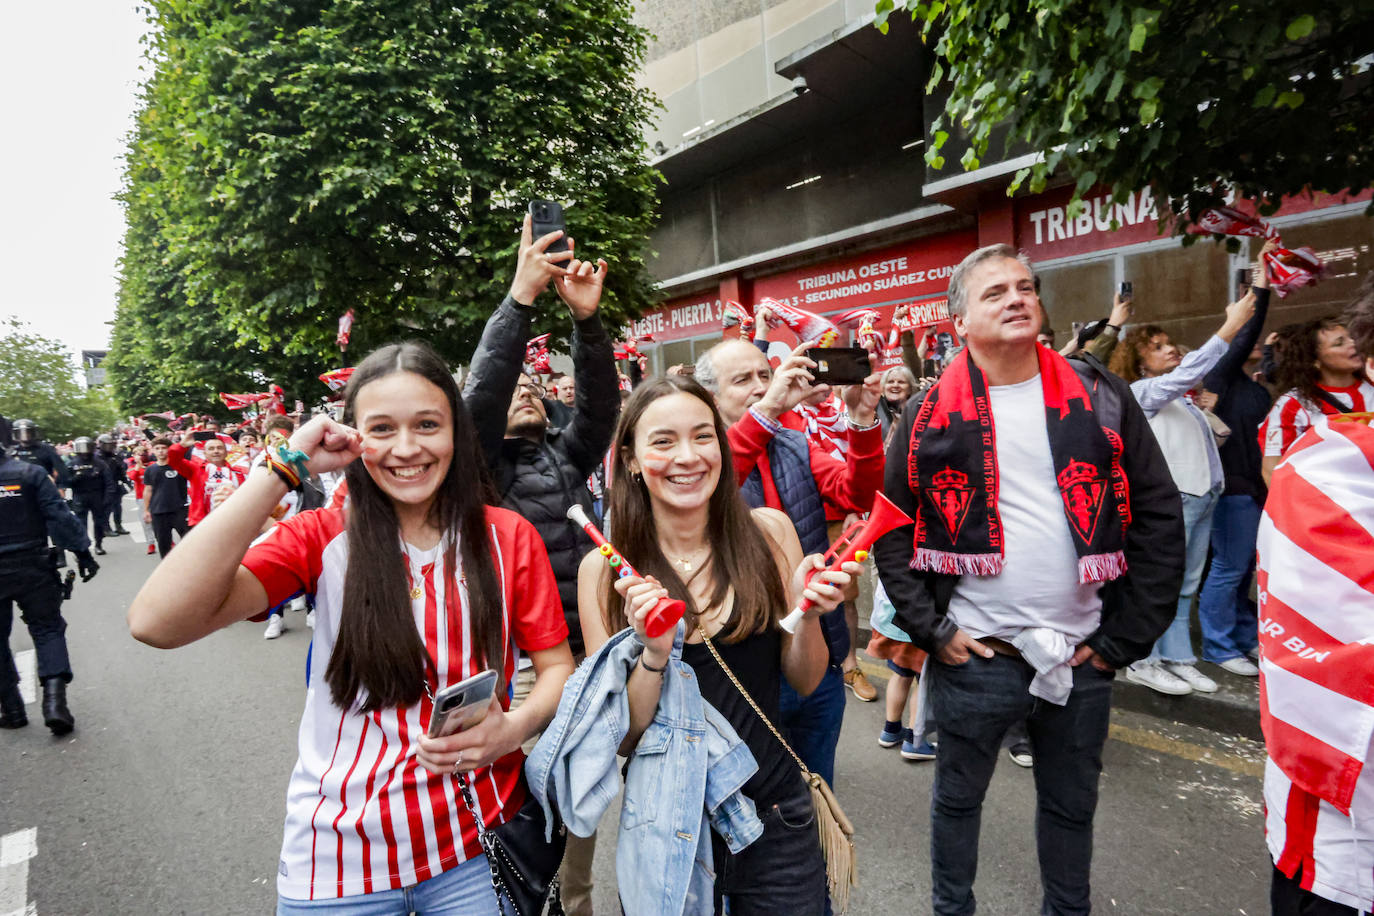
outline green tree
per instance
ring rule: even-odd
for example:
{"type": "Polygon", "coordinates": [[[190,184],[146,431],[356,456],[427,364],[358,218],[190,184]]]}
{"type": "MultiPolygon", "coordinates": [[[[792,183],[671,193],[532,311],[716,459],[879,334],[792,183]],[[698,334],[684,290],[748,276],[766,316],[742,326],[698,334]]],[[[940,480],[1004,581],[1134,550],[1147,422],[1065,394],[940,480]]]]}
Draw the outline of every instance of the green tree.
{"type": "Polygon", "coordinates": [[[947,80],[951,92],[944,115],[933,124],[925,161],[935,170],[944,167],[942,149],[953,134],[964,133],[970,143],[960,162],[966,170],[978,167],[996,130],[1006,129],[1007,144],[1045,153],[1042,160],[1015,175],[1013,190],[1027,180],[1035,192],[1058,170],[1076,179],[1076,197],[1096,185],[1107,186],[1120,201],[1127,193],[1151,186],[1157,202],[1177,215],[1180,230],[1231,190],[1271,211],[1283,196],[1314,191],[1362,190],[1374,183],[1374,75],[1367,64],[1374,47],[1374,8],[1369,4],[1190,3],[1177,0],[1133,4],[1124,0],[880,0],[877,6],[879,28],[897,11],[908,10],[935,51],[928,92],[947,80]]]}
{"type": "MultiPolygon", "coordinates": [[[[334,341],[338,316],[351,307],[357,315],[350,352],[365,352],[391,339],[422,336],[454,363],[466,361],[510,279],[524,207],[533,196],[563,201],[578,251],[612,263],[603,316],[612,327],[650,305],[653,292],[643,257],[656,203],[657,173],[646,164],[643,134],[656,102],[633,82],[647,43],[625,0],[483,0],[445,4],[416,0],[151,0],[148,80],[129,150],[125,192],[128,226],[112,367],[126,403],[149,404],[172,393],[230,387],[254,372],[279,381],[293,372],[303,380],[341,363],[334,341]],[[169,386],[136,377],[141,373],[169,375],[169,386]],[[218,375],[208,355],[225,363],[218,375]]],[[[564,335],[571,328],[565,309],[549,307],[540,326],[564,335]]]]}
{"type": "Polygon", "coordinates": [[[45,437],[53,441],[62,441],[111,428],[120,418],[109,394],[101,389],[86,390],[78,381],[78,372],[72,353],[59,341],[39,335],[27,325],[12,316],[0,322],[0,414],[12,420],[26,418],[36,422],[45,437]]]}

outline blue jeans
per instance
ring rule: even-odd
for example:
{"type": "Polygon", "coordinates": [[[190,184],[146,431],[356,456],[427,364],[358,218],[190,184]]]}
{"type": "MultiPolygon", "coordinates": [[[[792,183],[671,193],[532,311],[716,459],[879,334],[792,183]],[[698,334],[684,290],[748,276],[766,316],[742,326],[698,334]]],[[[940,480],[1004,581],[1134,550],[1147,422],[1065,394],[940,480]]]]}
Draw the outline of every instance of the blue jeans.
{"type": "Polygon", "coordinates": [[[1262,509],[1250,495],[1223,495],[1216,506],[1211,529],[1212,565],[1199,595],[1199,615],[1203,637],[1202,656],[1207,661],[1217,663],[1240,657],[1257,645],[1257,618],[1254,605],[1249,596],[1250,584],[1256,561],[1256,540],[1262,509]]]}
{"type": "Polygon", "coordinates": [[[716,913],[722,913],[721,897],[728,902],[729,916],[821,916],[828,904],[826,869],[815,824],[815,815],[809,790],[798,776],[795,794],[767,808],[760,806],[758,813],[764,827],[763,835],[737,854],[731,855],[724,841],[712,831],[712,849],[716,875],[716,913]]]}
{"type": "Polygon", "coordinates": [[[1201,497],[1185,493],[1181,493],[1185,536],[1185,568],[1183,582],[1177,602],[1175,619],[1155,644],[1150,660],[1193,664],[1197,659],[1193,651],[1189,629],[1189,621],[1193,599],[1197,591],[1206,562],[1212,526],[1212,516],[1220,494],[1220,486],[1201,497]]]}
{"type": "Polygon", "coordinates": [[[1037,796],[1036,837],[1043,892],[1041,916],[1089,913],[1093,827],[1103,747],[1107,736],[1113,674],[1084,663],[1073,671],[1073,689],[1064,707],[1031,696],[1028,689],[1035,671],[1020,658],[997,654],[990,659],[974,656],[964,665],[950,666],[931,658],[927,676],[940,737],[931,804],[932,912],[941,916],[965,916],[976,911],[973,886],[977,868],[982,803],[999,756],[1003,736],[1012,725],[1024,721],[1035,759],[1034,776],[1037,796]]]}
{"type": "Polygon", "coordinates": [[[780,691],[780,721],[778,725],[788,742],[810,770],[821,776],[834,788],[834,760],[841,729],[846,699],[842,674],[837,666],[828,666],[820,683],[812,693],[804,698],[799,696],[783,678],[780,691]]]}
{"type": "Polygon", "coordinates": [[[485,856],[478,856],[416,885],[395,890],[378,891],[368,894],[313,900],[297,900],[278,897],[276,916],[302,916],[306,914],[327,913],[333,916],[407,916],[413,912],[417,916],[495,916],[498,912],[497,901],[492,887],[490,869],[485,856]]]}

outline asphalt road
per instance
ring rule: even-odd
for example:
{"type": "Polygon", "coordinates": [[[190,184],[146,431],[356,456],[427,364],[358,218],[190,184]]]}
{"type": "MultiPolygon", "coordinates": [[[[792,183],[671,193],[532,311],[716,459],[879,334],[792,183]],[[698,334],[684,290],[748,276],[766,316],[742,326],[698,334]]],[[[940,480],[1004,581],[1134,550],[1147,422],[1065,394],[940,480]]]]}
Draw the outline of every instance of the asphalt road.
{"type": "MultiPolygon", "coordinates": [[[[161,652],[133,642],[124,625],[125,608],[157,560],[131,537],[110,538],[99,577],[78,589],[65,611],[76,679],[69,694],[78,729],[61,740],[48,734],[34,704],[28,729],[0,733],[0,915],[82,916],[88,914],[255,914],[272,912],[286,783],[292,765],[310,632],[302,614],[289,614],[288,630],[278,641],[264,641],[260,624],[240,624],[181,651],[161,652]]],[[[1268,859],[1264,850],[1259,776],[1263,750],[1253,742],[1123,712],[1115,716],[1108,744],[1097,819],[1093,898],[1097,912],[1129,914],[1259,914],[1267,912],[1268,859]]],[[[929,912],[928,815],[932,764],[912,764],[876,745],[882,707],[850,698],[839,754],[836,791],[858,830],[860,882],[850,913],[878,916],[929,912]]],[[[1002,758],[984,809],[978,894],[981,914],[1034,914],[1039,909],[1039,882],[1033,840],[1034,775],[1002,758]]],[[[597,858],[597,913],[614,914],[614,812],[607,815],[597,858]]],[[[31,644],[21,623],[9,641],[23,663],[31,644]]]]}

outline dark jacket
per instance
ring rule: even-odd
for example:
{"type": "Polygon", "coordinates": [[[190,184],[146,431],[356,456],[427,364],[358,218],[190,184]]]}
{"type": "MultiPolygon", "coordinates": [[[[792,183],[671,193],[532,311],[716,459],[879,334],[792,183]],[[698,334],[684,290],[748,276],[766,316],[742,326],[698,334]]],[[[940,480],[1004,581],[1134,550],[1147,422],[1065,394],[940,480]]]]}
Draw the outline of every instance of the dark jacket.
{"type": "Polygon", "coordinates": [[[521,438],[505,439],[506,418],[519,376],[535,310],[507,297],[488,321],[473,358],[462,395],[474,422],[503,506],[517,512],[533,524],[543,539],[558,585],[573,652],[581,655],[583,646],[577,608],[577,573],[582,556],[595,547],[585,533],[566,518],[566,509],[575,501],[595,517],[586,479],[603,458],[611,442],[620,405],[612,345],[597,315],[574,323],[572,346],[576,392],[572,418],[563,429],[550,429],[539,444],[521,438]]]}
{"type": "Polygon", "coordinates": [[[71,478],[70,486],[74,498],[79,499],[91,508],[108,507],[118,498],[115,476],[109,464],[100,456],[94,455],[89,463],[76,459],[69,467],[71,478]]]}
{"type": "MultiPolygon", "coordinates": [[[[1122,465],[1129,483],[1132,520],[1126,536],[1125,553],[1128,569],[1125,575],[1102,586],[1103,605],[1099,629],[1085,641],[1109,664],[1118,669],[1147,656],[1174,616],[1184,568],[1184,535],[1181,500],[1148,422],[1126,383],[1088,355],[1069,360],[1088,390],[1094,407],[1106,424],[1119,428],[1123,439],[1122,465]]],[[[895,609],[894,623],[913,637],[915,644],[934,655],[954,636],[958,626],[946,616],[958,577],[910,569],[915,531],[908,524],[889,533],[876,544],[874,554],[883,586],[895,609]]],[[[888,450],[884,493],[909,516],[916,516],[916,499],[907,481],[912,422],[923,398],[911,397],[888,450]]]]}
{"type": "Polygon", "coordinates": [[[0,559],[29,563],[40,550],[45,557],[49,536],[58,547],[80,553],[90,550],[90,541],[83,525],[73,514],[44,469],[34,464],[6,456],[4,449],[0,447],[0,488],[17,495],[0,500],[0,559]]]}
{"type": "Polygon", "coordinates": [[[1258,429],[1271,408],[1272,398],[1268,390],[1245,373],[1244,366],[1261,334],[1270,300],[1270,289],[1255,287],[1255,313],[1237,334],[1223,356],[1203,380],[1204,387],[1219,396],[1213,413],[1230,427],[1231,434],[1218,450],[1225,477],[1224,495],[1249,495],[1262,507],[1267,493],[1261,472],[1262,456],[1258,440],[1258,429]]]}

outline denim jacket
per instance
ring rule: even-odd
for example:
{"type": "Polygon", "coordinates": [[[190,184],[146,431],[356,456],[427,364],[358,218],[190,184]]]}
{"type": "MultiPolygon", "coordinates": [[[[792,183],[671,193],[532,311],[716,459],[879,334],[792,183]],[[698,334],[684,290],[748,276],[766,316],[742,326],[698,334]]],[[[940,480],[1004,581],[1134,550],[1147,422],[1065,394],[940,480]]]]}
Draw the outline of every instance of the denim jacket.
{"type": "MultiPolygon", "coordinates": [[[[726,719],[701,697],[694,671],[680,659],[685,629],[680,622],[655,714],[629,761],[616,848],[616,868],[621,902],[627,916],[710,916],[713,912],[713,862],[709,829],[714,828],[735,854],[761,836],[763,828],[753,802],[740,791],[757,769],[756,760],[726,719]]],[[[627,627],[582,663],[566,684],[556,715],[525,764],[529,786],[548,814],[551,801],[573,835],[590,836],[621,787],[616,753],[630,726],[626,683],[644,648],[627,627]]]]}

